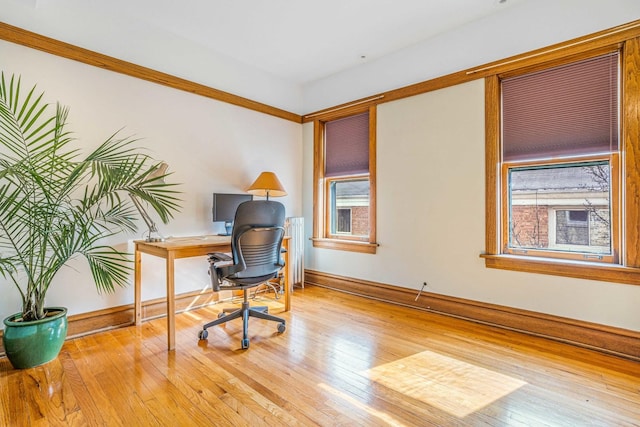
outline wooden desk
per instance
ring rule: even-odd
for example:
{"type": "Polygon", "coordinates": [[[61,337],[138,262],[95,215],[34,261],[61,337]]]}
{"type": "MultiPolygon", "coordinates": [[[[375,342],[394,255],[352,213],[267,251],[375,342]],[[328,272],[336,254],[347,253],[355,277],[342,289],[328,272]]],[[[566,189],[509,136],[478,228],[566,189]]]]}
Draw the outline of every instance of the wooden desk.
{"type": "MultiPolygon", "coordinates": [[[[141,254],[145,253],[166,259],[167,317],[168,350],[175,350],[175,268],[174,264],[176,259],[200,256],[204,256],[212,252],[231,252],[230,237],[224,236],[211,235],[209,236],[199,236],[170,238],[163,242],[147,242],[143,240],[134,241],[135,245],[134,262],[134,316],[136,325],[140,325],[142,321],[141,279],[141,254]]],[[[290,286],[288,266],[289,262],[289,254],[288,250],[284,255],[285,264],[284,273],[284,293],[285,311],[290,310],[290,286]]],[[[283,248],[288,248],[290,237],[284,237],[283,248]]],[[[205,260],[203,257],[203,268],[207,268],[204,264],[205,260]]]]}

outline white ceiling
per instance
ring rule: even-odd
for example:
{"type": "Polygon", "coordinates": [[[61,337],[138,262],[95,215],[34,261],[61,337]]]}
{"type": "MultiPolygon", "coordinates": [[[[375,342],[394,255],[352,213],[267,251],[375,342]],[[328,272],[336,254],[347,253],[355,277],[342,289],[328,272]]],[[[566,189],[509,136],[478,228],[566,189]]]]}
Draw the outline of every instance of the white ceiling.
{"type": "Polygon", "coordinates": [[[135,37],[145,37],[139,29],[150,28],[167,33],[295,83],[307,83],[401,49],[490,14],[520,0],[405,0],[122,0],[30,0],[31,4],[45,15],[54,9],[58,15],[74,16],[75,22],[90,22],[97,26],[108,22],[111,27],[110,32],[100,32],[94,26],[76,27],[80,31],[85,31],[81,38],[89,41],[99,35],[110,35],[116,42],[136,44],[135,37]]]}
{"type": "Polygon", "coordinates": [[[241,96],[298,113],[305,113],[482,64],[624,23],[640,18],[640,0],[284,0],[0,0],[0,21],[98,52],[181,77],[241,96]]]}

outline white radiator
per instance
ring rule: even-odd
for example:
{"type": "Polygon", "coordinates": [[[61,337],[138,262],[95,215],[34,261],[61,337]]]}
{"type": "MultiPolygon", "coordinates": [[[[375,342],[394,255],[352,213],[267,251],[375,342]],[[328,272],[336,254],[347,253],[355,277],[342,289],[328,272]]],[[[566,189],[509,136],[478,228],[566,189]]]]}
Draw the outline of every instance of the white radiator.
{"type": "Polygon", "coordinates": [[[298,285],[299,286],[304,287],[304,217],[288,217],[285,222],[285,235],[291,237],[289,244],[289,264],[288,269],[290,273],[290,279],[292,286],[298,285]]]}

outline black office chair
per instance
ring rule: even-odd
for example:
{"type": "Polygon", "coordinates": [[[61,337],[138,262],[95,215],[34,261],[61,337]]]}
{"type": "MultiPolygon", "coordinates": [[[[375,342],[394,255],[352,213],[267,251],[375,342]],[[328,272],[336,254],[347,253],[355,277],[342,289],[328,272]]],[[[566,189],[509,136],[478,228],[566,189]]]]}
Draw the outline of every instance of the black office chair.
{"type": "Polygon", "coordinates": [[[249,289],[257,286],[277,277],[278,273],[285,265],[281,253],[284,231],[285,209],[281,203],[272,201],[260,200],[241,203],[236,212],[231,237],[232,258],[222,253],[213,253],[208,255],[210,278],[214,292],[226,290],[243,290],[243,302],[241,308],[236,310],[225,310],[219,314],[218,319],[204,325],[198,336],[201,341],[208,338],[207,328],[224,323],[236,318],[243,317],[243,330],[242,349],[249,347],[248,328],[249,316],[279,322],[277,329],[282,334],[286,328],[284,319],[268,314],[267,306],[251,307],[248,301],[249,289]]]}

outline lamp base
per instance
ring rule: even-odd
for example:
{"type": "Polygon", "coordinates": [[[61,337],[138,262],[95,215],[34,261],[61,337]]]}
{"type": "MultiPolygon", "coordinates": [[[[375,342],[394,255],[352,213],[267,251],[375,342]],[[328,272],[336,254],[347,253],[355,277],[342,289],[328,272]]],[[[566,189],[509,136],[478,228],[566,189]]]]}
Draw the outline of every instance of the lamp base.
{"type": "Polygon", "coordinates": [[[144,240],[147,242],[162,242],[166,241],[165,237],[160,233],[156,230],[149,230],[144,240]]]}

